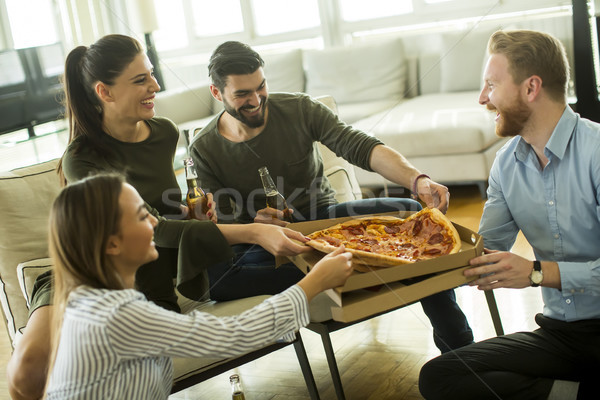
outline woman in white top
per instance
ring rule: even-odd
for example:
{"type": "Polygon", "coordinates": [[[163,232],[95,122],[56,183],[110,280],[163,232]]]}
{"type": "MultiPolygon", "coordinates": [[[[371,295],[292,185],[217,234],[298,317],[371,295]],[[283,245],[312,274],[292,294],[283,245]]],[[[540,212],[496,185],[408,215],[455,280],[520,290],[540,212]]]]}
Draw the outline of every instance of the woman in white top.
{"type": "Polygon", "coordinates": [[[157,258],[153,237],[156,220],[148,211],[136,190],[116,175],[98,175],[65,187],[53,205],[50,220],[50,251],[55,263],[55,311],[53,326],[53,351],[47,391],[48,399],[102,399],[115,398],[140,399],[167,399],[172,383],[172,363],[170,357],[230,357],[245,353],[281,338],[291,341],[294,332],[309,322],[308,301],[323,290],[343,284],[351,272],[351,255],[341,248],[327,256],[304,278],[296,285],[238,316],[220,317],[197,311],[184,315],[164,309],[146,300],[143,294],[133,289],[135,273],[139,266],[157,258]]]}

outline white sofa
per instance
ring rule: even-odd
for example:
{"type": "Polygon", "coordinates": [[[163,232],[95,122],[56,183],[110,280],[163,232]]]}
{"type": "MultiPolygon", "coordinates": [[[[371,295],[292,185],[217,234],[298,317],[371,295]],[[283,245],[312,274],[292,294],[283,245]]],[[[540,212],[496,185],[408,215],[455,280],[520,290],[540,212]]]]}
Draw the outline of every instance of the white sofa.
{"type": "MultiPolygon", "coordinates": [[[[488,32],[473,35],[452,47],[452,52],[425,52],[409,55],[405,50],[407,39],[389,39],[347,47],[323,50],[294,50],[276,53],[263,53],[269,91],[304,92],[314,96],[332,95],[337,102],[340,119],[377,137],[406,156],[414,165],[437,181],[447,184],[477,184],[484,197],[488,173],[496,152],[505,141],[495,136],[493,115],[478,103],[478,98],[488,32]]],[[[191,132],[202,127],[223,106],[212,98],[206,84],[158,93],[155,101],[157,113],[173,119],[181,128],[191,132]]],[[[378,175],[357,168],[356,174],[361,187],[381,187],[388,184],[378,175]]],[[[442,49],[456,39],[451,35],[443,35],[442,49]]]]}

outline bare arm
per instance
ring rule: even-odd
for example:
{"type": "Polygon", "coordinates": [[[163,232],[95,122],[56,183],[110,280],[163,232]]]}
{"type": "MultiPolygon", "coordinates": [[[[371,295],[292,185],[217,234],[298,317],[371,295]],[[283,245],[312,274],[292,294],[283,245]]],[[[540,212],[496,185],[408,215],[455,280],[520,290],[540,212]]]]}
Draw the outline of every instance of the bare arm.
{"type": "Polygon", "coordinates": [[[309,240],[305,236],[298,232],[290,229],[270,224],[253,223],[251,224],[219,224],[218,227],[229,244],[248,243],[260,245],[269,252],[274,255],[288,256],[311,251],[310,247],[294,242],[294,240],[304,243],[309,240]]]}
{"type": "MultiPolygon", "coordinates": [[[[373,170],[392,182],[412,190],[414,186],[416,178],[421,174],[403,155],[386,145],[378,145],[373,148],[370,157],[370,165],[373,170]]],[[[416,188],[418,197],[429,207],[438,207],[444,214],[447,210],[449,201],[449,193],[448,188],[433,181],[431,179],[422,177],[417,182],[416,188]]]]}
{"type": "Polygon", "coordinates": [[[45,306],[36,309],[31,315],[28,321],[23,335],[17,344],[7,366],[7,373],[9,392],[13,400],[38,399],[42,398],[43,393],[46,381],[50,351],[50,317],[52,306],[45,306]]]}

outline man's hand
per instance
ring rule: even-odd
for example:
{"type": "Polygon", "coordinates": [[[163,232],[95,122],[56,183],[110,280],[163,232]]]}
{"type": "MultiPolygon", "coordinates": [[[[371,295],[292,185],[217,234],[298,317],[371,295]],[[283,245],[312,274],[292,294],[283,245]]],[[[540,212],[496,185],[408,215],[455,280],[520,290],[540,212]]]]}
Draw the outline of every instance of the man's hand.
{"type": "Polygon", "coordinates": [[[417,193],[418,197],[430,208],[438,208],[442,213],[446,214],[449,204],[449,200],[450,194],[446,186],[439,184],[428,178],[422,177],[416,182],[417,193]]]}
{"type": "Polygon", "coordinates": [[[531,286],[529,277],[533,268],[533,262],[510,252],[502,252],[484,249],[484,255],[471,259],[469,264],[476,267],[468,269],[464,272],[465,277],[473,276],[486,275],[469,283],[470,286],[476,286],[481,290],[487,290],[499,288],[523,288],[531,286]]]}
{"type": "Polygon", "coordinates": [[[255,231],[256,237],[255,243],[261,246],[270,253],[276,256],[286,256],[295,255],[311,251],[313,248],[296,243],[292,239],[296,240],[302,243],[309,241],[309,239],[299,232],[286,228],[272,225],[262,224],[256,224],[252,226],[255,231]]]}
{"type": "MultiPolygon", "coordinates": [[[[270,224],[277,225],[283,227],[287,226],[290,222],[284,221],[285,216],[283,211],[271,207],[267,207],[258,211],[254,221],[256,223],[270,224]]],[[[290,214],[293,213],[293,209],[289,209],[290,214]]]]}

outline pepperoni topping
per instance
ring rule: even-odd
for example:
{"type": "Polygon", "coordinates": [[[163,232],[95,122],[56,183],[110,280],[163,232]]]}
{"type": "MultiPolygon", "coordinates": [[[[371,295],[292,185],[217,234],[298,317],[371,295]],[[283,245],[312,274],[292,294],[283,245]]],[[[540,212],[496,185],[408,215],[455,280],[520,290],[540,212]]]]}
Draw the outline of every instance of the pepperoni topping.
{"type": "Polygon", "coordinates": [[[399,232],[400,228],[401,227],[393,225],[391,226],[384,226],[384,231],[389,234],[394,234],[399,232]]]}
{"type": "Polygon", "coordinates": [[[427,241],[427,243],[432,244],[430,245],[441,243],[444,239],[443,235],[440,233],[434,233],[427,241]]]}
{"type": "Polygon", "coordinates": [[[416,220],[413,226],[412,230],[412,234],[415,236],[417,236],[420,232],[422,228],[423,222],[420,220],[416,220]]]}
{"type": "Polygon", "coordinates": [[[364,234],[364,228],[361,226],[349,226],[345,228],[349,233],[355,236],[362,235],[364,234]]]}
{"type": "Polygon", "coordinates": [[[426,249],[423,253],[425,255],[437,255],[441,254],[441,250],[438,248],[428,248],[430,249],[426,249]]]}

